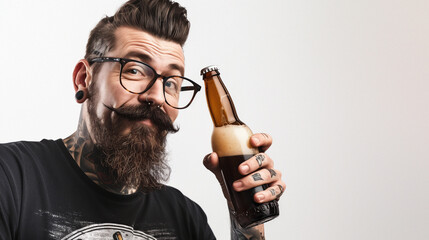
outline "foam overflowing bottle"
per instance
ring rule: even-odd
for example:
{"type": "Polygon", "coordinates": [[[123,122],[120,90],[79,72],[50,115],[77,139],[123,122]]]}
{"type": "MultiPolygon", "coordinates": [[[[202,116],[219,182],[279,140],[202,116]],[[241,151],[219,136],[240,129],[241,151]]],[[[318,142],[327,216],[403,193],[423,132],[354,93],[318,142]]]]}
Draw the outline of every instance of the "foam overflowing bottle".
{"type": "Polygon", "coordinates": [[[214,128],[211,141],[213,151],[217,153],[219,157],[219,164],[224,182],[232,204],[230,208],[232,215],[242,228],[246,228],[258,225],[273,219],[279,215],[279,208],[276,200],[266,203],[256,203],[253,199],[255,193],[266,189],[268,185],[264,185],[240,192],[235,191],[232,185],[235,180],[245,177],[238,172],[238,167],[241,163],[260,152],[257,149],[250,146],[250,138],[253,132],[239,119],[231,97],[227,89],[221,79],[219,69],[215,66],[209,66],[201,70],[204,82],[208,107],[214,124],[214,128]]]}

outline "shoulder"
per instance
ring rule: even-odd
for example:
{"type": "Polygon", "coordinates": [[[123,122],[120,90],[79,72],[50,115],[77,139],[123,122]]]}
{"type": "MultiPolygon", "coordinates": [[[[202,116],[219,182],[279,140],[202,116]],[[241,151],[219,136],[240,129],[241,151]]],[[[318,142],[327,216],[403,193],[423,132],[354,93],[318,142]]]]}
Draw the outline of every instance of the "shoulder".
{"type": "Polygon", "coordinates": [[[198,204],[186,196],[178,189],[174,187],[166,185],[163,185],[156,193],[164,197],[169,200],[173,200],[178,203],[180,204],[184,204],[187,207],[196,207],[201,209],[198,204]]]}
{"type": "Polygon", "coordinates": [[[21,141],[19,142],[15,142],[0,144],[0,164],[11,164],[14,162],[20,161],[20,160],[33,154],[33,152],[39,148],[41,147],[39,146],[42,142],[35,142],[21,141]]]}
{"type": "Polygon", "coordinates": [[[27,155],[39,152],[42,152],[52,148],[52,147],[56,145],[55,141],[51,140],[47,140],[45,139],[43,140],[38,142],[34,141],[23,141],[6,143],[0,144],[0,158],[12,157],[12,156],[16,157],[18,156],[27,155]]]}
{"type": "Polygon", "coordinates": [[[52,140],[43,140],[39,142],[23,141],[0,144],[0,168],[5,174],[22,175],[29,171],[30,172],[34,170],[35,166],[40,165],[46,165],[51,155],[55,152],[54,148],[58,148],[58,144],[52,140]]]}
{"type": "Polygon", "coordinates": [[[207,217],[202,208],[195,202],[186,196],[179,190],[175,188],[170,186],[164,185],[161,189],[157,190],[155,194],[158,199],[158,203],[162,206],[163,211],[168,212],[172,221],[176,221],[178,225],[182,225],[187,226],[191,233],[190,233],[192,237],[189,239],[215,239],[214,235],[208,223],[207,217]]]}
{"type": "Polygon", "coordinates": [[[163,185],[160,189],[156,190],[148,195],[152,195],[153,200],[160,204],[165,208],[170,208],[176,211],[180,211],[180,214],[187,215],[198,215],[204,218],[207,218],[202,208],[195,202],[186,196],[178,189],[167,185],[163,185]]]}
{"type": "Polygon", "coordinates": [[[174,187],[168,185],[164,185],[159,189],[157,190],[159,194],[174,195],[172,196],[182,197],[180,198],[186,197],[180,190],[174,187]]]}

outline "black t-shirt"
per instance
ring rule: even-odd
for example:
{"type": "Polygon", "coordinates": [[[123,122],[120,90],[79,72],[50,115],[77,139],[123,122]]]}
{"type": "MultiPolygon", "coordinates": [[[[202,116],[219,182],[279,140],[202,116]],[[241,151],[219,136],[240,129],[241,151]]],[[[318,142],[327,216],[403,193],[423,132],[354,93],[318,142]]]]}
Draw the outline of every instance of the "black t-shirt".
{"type": "Polygon", "coordinates": [[[73,159],[61,140],[43,140],[39,142],[17,142],[0,145],[0,239],[114,239],[215,239],[214,235],[207,222],[206,216],[199,206],[176,189],[165,185],[161,189],[145,193],[140,192],[130,195],[118,195],[105,190],[96,184],[86,176],[73,159]]]}

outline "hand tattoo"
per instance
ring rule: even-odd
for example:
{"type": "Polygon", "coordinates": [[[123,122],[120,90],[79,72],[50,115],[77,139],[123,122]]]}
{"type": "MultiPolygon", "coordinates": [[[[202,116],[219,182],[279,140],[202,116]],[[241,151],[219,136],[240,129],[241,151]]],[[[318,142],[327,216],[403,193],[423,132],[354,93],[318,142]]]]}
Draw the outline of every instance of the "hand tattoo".
{"type": "Polygon", "coordinates": [[[273,197],[274,196],[276,195],[276,191],[275,190],[271,188],[270,191],[273,197]]]}
{"type": "Polygon", "coordinates": [[[276,170],[270,169],[267,170],[270,172],[271,178],[275,177],[277,175],[275,171],[276,170]]]}
{"type": "Polygon", "coordinates": [[[282,185],[278,184],[277,186],[279,187],[280,192],[277,197],[278,200],[282,195],[284,192],[284,187],[283,189],[282,185]]]}
{"type": "Polygon", "coordinates": [[[283,193],[284,189],[282,186],[283,185],[278,184],[277,186],[279,187],[280,191],[280,193],[283,193]]]}
{"type": "Polygon", "coordinates": [[[264,162],[265,156],[263,154],[260,154],[256,155],[256,160],[260,168],[262,165],[263,160],[264,162]]]}
{"type": "Polygon", "coordinates": [[[262,178],[260,173],[256,173],[252,175],[252,177],[254,180],[255,181],[263,181],[263,178],[262,178]]]}

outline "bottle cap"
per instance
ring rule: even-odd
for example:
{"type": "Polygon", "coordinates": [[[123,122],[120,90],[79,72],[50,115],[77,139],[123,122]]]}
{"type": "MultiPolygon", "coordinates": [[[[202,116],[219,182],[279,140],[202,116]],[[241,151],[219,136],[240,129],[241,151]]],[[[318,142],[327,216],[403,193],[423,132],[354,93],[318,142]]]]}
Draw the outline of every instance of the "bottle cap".
{"type": "Polygon", "coordinates": [[[203,75],[208,72],[220,69],[218,67],[214,65],[209,65],[211,66],[208,66],[204,68],[201,70],[200,74],[203,75]]]}

